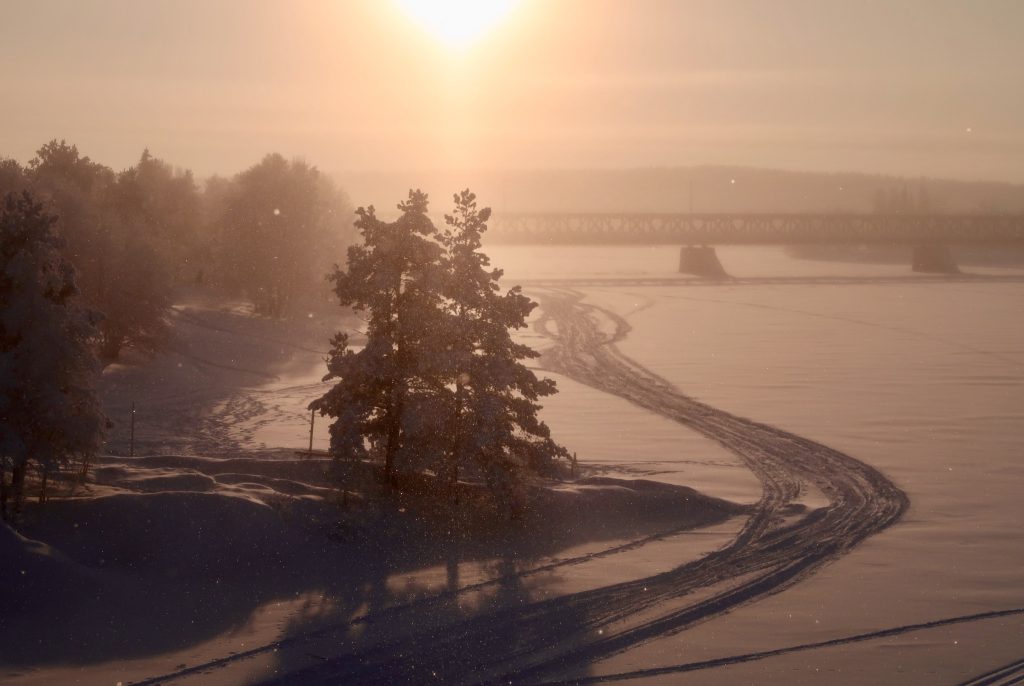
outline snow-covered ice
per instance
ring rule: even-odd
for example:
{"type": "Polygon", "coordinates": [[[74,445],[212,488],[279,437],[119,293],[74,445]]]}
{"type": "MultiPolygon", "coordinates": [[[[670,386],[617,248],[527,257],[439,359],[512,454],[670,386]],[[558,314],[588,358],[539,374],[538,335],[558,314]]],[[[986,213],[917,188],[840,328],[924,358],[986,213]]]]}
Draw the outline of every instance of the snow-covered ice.
{"type": "MultiPolygon", "coordinates": [[[[542,303],[568,291],[619,319],[599,321],[601,335],[611,336],[628,324],[617,349],[694,399],[827,445],[880,470],[908,494],[911,507],[902,520],[798,584],[677,634],[654,639],[571,674],[616,674],[804,644],[953,616],[1022,607],[1024,556],[1021,446],[1024,442],[1024,322],[1019,315],[1024,272],[970,267],[966,279],[915,278],[906,265],[806,262],[769,248],[719,248],[719,257],[736,280],[711,284],[675,274],[678,247],[521,247],[499,246],[489,250],[495,264],[542,303]]],[[[122,646],[120,657],[82,651],[46,661],[4,658],[0,678],[11,683],[111,683],[169,674],[312,630],[327,629],[301,645],[260,652],[247,660],[229,659],[223,668],[186,675],[182,681],[239,683],[314,664],[340,640],[333,624],[457,587],[483,583],[481,590],[459,594],[464,609],[505,602],[535,601],[654,575],[722,547],[737,534],[742,514],[708,528],[629,545],[629,537],[589,540],[533,559],[512,561],[475,555],[352,577],[383,586],[365,595],[318,582],[288,599],[286,578],[260,585],[259,598],[246,597],[241,585],[218,599],[217,573],[240,560],[253,575],[274,577],[263,556],[247,560],[244,549],[281,549],[287,555],[312,555],[313,539],[296,544],[298,528],[282,520],[274,504],[305,497],[314,516],[327,483],[317,476],[317,463],[294,455],[308,446],[307,402],[320,393],[323,351],[329,331],[346,323],[328,308],[284,325],[210,303],[186,302],[177,306],[176,327],[183,334],[172,351],[153,361],[108,369],[104,390],[115,420],[124,414],[131,396],[139,405],[138,452],[167,454],[133,462],[116,457],[99,467],[93,499],[51,503],[57,522],[36,524],[33,543],[3,532],[5,549],[21,551],[18,566],[61,583],[108,583],[122,561],[159,566],[165,576],[191,568],[174,561],[199,546],[215,550],[198,560],[214,574],[196,587],[196,599],[209,604],[173,613],[158,602],[139,623],[177,622],[169,640],[122,646]],[[96,549],[84,531],[77,544],[55,529],[72,518],[100,531],[116,510],[127,540],[153,539],[153,549],[96,549]],[[488,585],[514,568],[516,574],[555,563],[552,569],[525,576],[515,589],[488,585]],[[258,532],[261,543],[250,547],[242,537],[258,532]],[[222,530],[196,532],[196,521],[222,530]]],[[[672,483],[744,505],[758,501],[762,484],[732,451],[695,431],[616,396],[548,371],[544,357],[537,364],[557,379],[562,393],[545,403],[544,418],[591,476],[672,483]]],[[[1018,658],[1024,626],[1019,615],[791,654],[688,674],[652,676],[641,683],[819,682],[824,672],[829,683],[953,683],[1018,658]]],[[[826,495],[807,483],[796,501],[810,512],[828,502],[826,495]]],[[[521,339],[541,348],[553,345],[543,331],[520,331],[521,339]]],[[[111,451],[127,453],[123,421],[113,433],[111,451]]],[[[325,448],[325,423],[318,424],[313,447],[325,448]]],[[[359,640],[370,641],[392,634],[367,628],[359,640]]],[[[443,621],[424,608],[414,621],[443,621]]]]}

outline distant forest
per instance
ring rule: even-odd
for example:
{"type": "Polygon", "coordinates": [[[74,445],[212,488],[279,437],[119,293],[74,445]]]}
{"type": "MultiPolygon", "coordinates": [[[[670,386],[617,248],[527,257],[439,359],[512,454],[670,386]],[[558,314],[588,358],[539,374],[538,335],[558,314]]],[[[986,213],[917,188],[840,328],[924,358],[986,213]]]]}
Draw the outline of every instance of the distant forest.
{"type": "Polygon", "coordinates": [[[309,164],[270,153],[253,166],[229,178],[215,176],[198,183],[190,171],[179,169],[145,151],[131,167],[116,171],[83,155],[74,144],[55,140],[44,144],[27,164],[0,157],[0,197],[28,192],[57,218],[56,230],[62,241],[64,257],[73,264],[84,304],[102,315],[97,347],[104,362],[115,361],[125,346],[148,352],[157,349],[168,336],[167,317],[174,292],[185,284],[249,299],[258,314],[284,316],[302,299],[330,293],[324,277],[335,263],[343,260],[346,246],[354,241],[353,210],[347,198],[328,177],[309,164]]]}
{"type": "Polygon", "coordinates": [[[360,202],[377,202],[395,197],[411,187],[421,187],[435,197],[445,197],[451,188],[470,186],[499,214],[503,212],[731,212],[857,212],[900,211],[1012,213],[1024,212],[1024,185],[996,182],[974,182],[927,178],[911,178],[854,173],[821,173],[718,166],[592,170],[551,170],[496,172],[394,173],[390,172],[337,174],[338,181],[360,202]]]}
{"type": "MultiPolygon", "coordinates": [[[[173,293],[186,284],[249,300],[258,314],[284,317],[301,301],[329,293],[324,277],[357,239],[352,203],[331,177],[306,162],[272,154],[232,176],[201,179],[143,150],[134,164],[118,171],[95,161],[64,140],[53,140],[40,147],[34,158],[24,163],[0,156],[0,196],[27,191],[58,219],[56,227],[66,257],[74,266],[84,304],[103,315],[97,348],[104,363],[116,360],[125,346],[152,352],[168,337],[167,319],[173,293]]],[[[822,212],[1024,212],[1024,186],[1005,183],[903,178],[861,174],[829,174],[707,166],[621,170],[565,170],[457,173],[370,173],[338,175],[345,187],[366,207],[377,202],[387,217],[393,198],[419,186],[439,197],[470,183],[496,212],[712,212],[735,211],[822,212]]]]}

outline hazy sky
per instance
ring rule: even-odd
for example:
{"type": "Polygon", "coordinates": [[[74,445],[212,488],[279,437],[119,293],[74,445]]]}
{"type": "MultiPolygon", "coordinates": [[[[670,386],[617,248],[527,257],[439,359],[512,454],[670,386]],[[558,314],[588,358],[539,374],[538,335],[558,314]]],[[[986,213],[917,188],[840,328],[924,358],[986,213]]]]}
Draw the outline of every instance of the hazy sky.
{"type": "Polygon", "coordinates": [[[506,19],[468,47],[455,49],[436,38],[390,0],[0,0],[0,154],[26,161],[46,139],[65,137],[87,154],[117,168],[129,165],[143,149],[202,174],[239,171],[270,150],[303,157],[329,171],[670,166],[708,163],[835,171],[848,170],[1024,181],[1024,3],[1019,0],[767,0],[687,2],[680,0],[519,0],[506,19]]]}

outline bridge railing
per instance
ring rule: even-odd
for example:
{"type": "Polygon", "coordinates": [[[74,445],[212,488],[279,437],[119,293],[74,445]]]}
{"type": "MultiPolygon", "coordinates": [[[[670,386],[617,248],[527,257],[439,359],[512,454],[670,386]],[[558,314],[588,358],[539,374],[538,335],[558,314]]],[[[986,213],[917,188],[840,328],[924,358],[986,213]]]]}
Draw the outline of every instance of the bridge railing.
{"type": "Polygon", "coordinates": [[[965,243],[976,244],[1024,244],[1024,215],[950,214],[827,214],[733,213],[678,214],[587,213],[495,213],[489,222],[488,243],[639,243],[708,244],[791,244],[830,243],[873,244],[965,243]]]}

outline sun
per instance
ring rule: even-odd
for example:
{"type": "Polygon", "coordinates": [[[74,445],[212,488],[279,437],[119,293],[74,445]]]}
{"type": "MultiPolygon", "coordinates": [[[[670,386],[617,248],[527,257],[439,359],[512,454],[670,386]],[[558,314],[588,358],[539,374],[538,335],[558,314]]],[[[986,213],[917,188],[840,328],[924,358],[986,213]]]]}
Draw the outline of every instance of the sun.
{"type": "Polygon", "coordinates": [[[519,0],[395,0],[407,15],[446,44],[453,47],[463,47],[472,43],[503,20],[519,0]]]}

